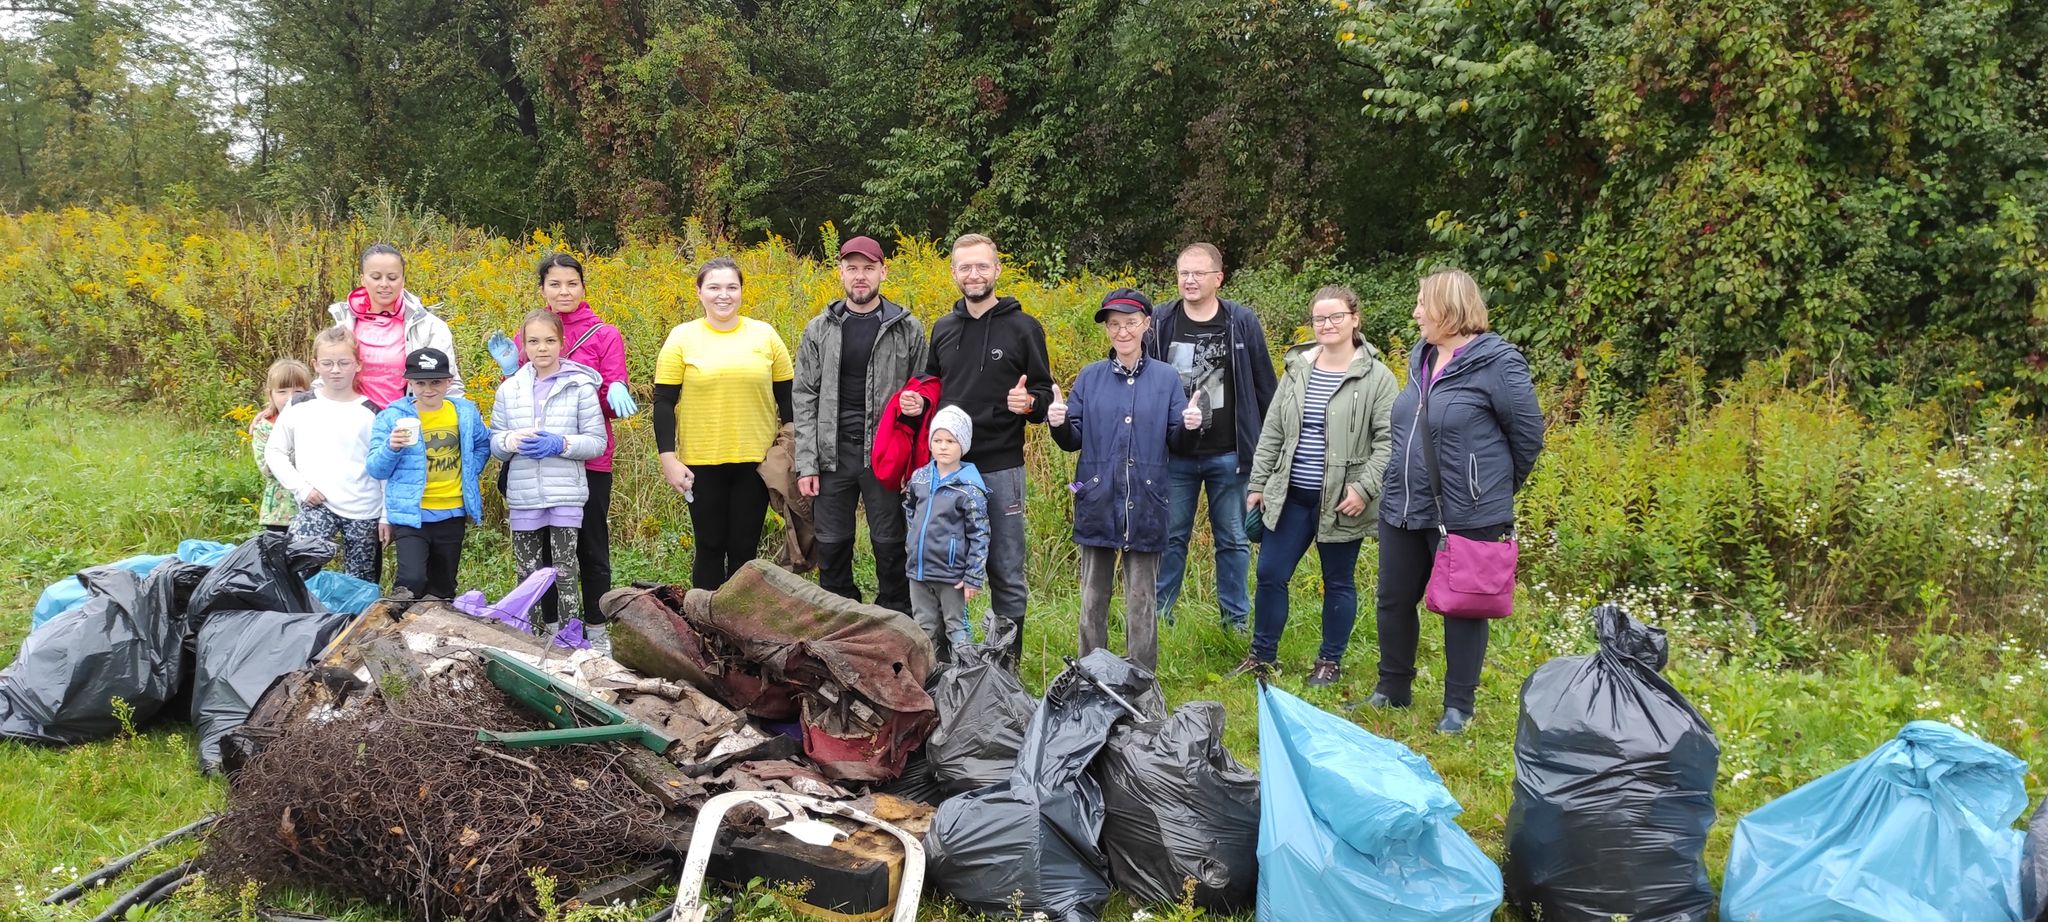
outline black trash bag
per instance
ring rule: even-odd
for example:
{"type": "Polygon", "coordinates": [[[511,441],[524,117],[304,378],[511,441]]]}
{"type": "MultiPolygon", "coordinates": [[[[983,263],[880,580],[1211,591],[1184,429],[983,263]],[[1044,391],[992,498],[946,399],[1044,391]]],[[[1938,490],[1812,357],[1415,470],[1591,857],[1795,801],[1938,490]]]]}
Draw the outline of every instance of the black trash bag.
{"type": "Polygon", "coordinates": [[[287,539],[287,535],[266,531],[236,546],[193,592],[188,609],[193,632],[199,630],[211,613],[223,611],[322,612],[326,610],[314,598],[304,582],[334,555],[336,548],[331,542],[316,538],[287,539]]]}
{"type": "Polygon", "coordinates": [[[2027,922],[2048,922],[2048,799],[2044,801],[2031,817],[2023,850],[2021,868],[2021,919],[2027,922]]]}
{"type": "Polygon", "coordinates": [[[933,775],[948,797],[971,792],[1002,781],[1011,775],[1027,726],[1038,705],[1006,663],[1001,649],[982,645],[956,647],[953,662],[937,672],[927,686],[938,714],[938,725],[923,747],[933,775]]]}
{"type": "Polygon", "coordinates": [[[1664,631],[1636,621],[1614,604],[1603,604],[1592,611],[1602,650],[1598,654],[1555,658],[1537,669],[1523,685],[1515,751],[1514,801],[1507,822],[1507,853],[1503,869],[1506,895],[1527,914],[1538,908],[1547,922],[1605,922],[1622,915],[1635,922],[1705,922],[1715,904],[1702,856],[1715,813],[1713,791],[1720,749],[1712,728],[1659,673],[1668,656],[1664,631]]]}
{"type": "Polygon", "coordinates": [[[896,778],[874,784],[868,789],[873,793],[890,795],[907,800],[932,806],[942,803],[947,797],[943,787],[933,775],[932,766],[922,748],[912,752],[906,761],[904,769],[896,778]]]}
{"type": "Polygon", "coordinates": [[[355,617],[344,613],[300,613],[257,611],[213,611],[200,631],[193,686],[192,721],[198,733],[200,770],[210,773],[221,768],[223,738],[246,721],[256,703],[278,678],[303,668],[355,617]]]}
{"type": "Polygon", "coordinates": [[[182,678],[183,602],[208,569],[172,560],[164,562],[144,577],[115,567],[91,568],[77,575],[89,594],[85,602],[28,636],[13,663],[0,673],[0,736],[44,744],[65,745],[113,736],[122,729],[112,703],[117,697],[129,708],[131,725],[140,726],[158,714],[179,689],[182,678]]]}
{"type": "Polygon", "coordinates": [[[975,911],[1008,918],[1016,908],[1026,917],[1042,911],[1051,922],[1095,922],[1111,893],[1108,861],[1098,846],[1105,810],[1101,788],[1087,770],[1117,724],[1130,716],[1090,675],[1128,702],[1152,686],[1152,674],[1107,651],[1097,650],[1060,675],[1048,690],[1029,727],[1012,775],[995,785],[946,801],[937,811],[925,839],[928,879],[975,911]]]}
{"type": "Polygon", "coordinates": [[[1234,759],[1223,744],[1225,710],[1218,702],[1195,702],[1184,705],[1166,721],[1120,727],[1095,763],[1107,811],[1101,838],[1115,886],[1148,903],[1176,903],[1184,898],[1186,881],[1194,880],[1193,905],[1223,916],[1250,910],[1255,903],[1258,861],[1259,785],[1257,776],[1234,759]]]}

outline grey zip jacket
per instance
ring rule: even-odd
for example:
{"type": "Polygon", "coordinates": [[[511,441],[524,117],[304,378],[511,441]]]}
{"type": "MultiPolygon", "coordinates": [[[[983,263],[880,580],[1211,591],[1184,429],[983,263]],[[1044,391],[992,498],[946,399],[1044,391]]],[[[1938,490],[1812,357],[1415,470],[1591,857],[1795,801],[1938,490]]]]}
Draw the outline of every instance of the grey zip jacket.
{"type": "MultiPolygon", "coordinates": [[[[1496,334],[1487,331],[1466,344],[1431,385],[1427,397],[1429,429],[1433,432],[1443,490],[1441,526],[1450,529],[1472,529],[1514,522],[1514,496],[1525,483],[1544,444],[1544,423],[1527,362],[1519,350],[1496,334]]],[[[1436,350],[1426,345],[1411,352],[1408,384],[1395,399],[1392,415],[1392,458],[1385,472],[1381,503],[1381,520],[1403,529],[1432,529],[1440,524],[1425,453],[1433,448],[1421,425],[1423,367],[1436,350]]]]}
{"type": "MultiPolygon", "coordinates": [[[[805,326],[795,358],[795,376],[792,388],[795,435],[795,464],[797,476],[814,476],[836,469],[839,439],[857,437],[839,433],[839,372],[842,326],[848,310],[843,299],[833,301],[805,326]]],[[[920,374],[926,363],[927,339],[921,323],[902,306],[884,298],[879,308],[881,325],[866,374],[866,428],[858,437],[863,459],[871,456],[874,434],[886,406],[913,374],[920,374]]]]}
{"type": "Polygon", "coordinates": [[[534,405],[535,371],[530,361],[498,386],[489,423],[492,455],[507,464],[506,507],[523,510],[583,505],[589,497],[584,462],[603,454],[607,441],[598,389],[602,378],[595,369],[564,359],[543,405],[534,405]],[[562,455],[538,460],[519,457],[509,434],[528,427],[563,436],[565,445],[562,455]]]}

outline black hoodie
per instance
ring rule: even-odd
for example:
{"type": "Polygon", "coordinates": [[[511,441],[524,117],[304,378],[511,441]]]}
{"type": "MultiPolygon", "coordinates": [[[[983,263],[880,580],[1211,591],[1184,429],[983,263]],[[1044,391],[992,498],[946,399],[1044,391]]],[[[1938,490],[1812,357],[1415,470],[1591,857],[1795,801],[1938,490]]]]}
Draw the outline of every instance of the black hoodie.
{"type": "Polygon", "coordinates": [[[941,379],[940,405],[957,405],[968,414],[974,425],[971,446],[964,459],[985,473],[1022,466],[1026,421],[1043,423],[1051,398],[1052,379],[1043,327],[1014,298],[1003,297],[978,319],[969,314],[964,298],[956,302],[952,311],[934,321],[926,373],[941,379]],[[1028,417],[1012,413],[1007,406],[1008,393],[1022,376],[1035,402],[1028,417]]]}

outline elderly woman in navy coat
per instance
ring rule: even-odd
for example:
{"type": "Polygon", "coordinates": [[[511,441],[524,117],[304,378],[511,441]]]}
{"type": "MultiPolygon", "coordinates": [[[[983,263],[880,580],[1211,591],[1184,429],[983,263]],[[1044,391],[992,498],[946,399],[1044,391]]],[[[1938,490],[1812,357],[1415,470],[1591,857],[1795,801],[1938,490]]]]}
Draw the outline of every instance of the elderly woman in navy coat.
{"type": "Polygon", "coordinates": [[[1063,397],[1056,386],[1046,420],[1056,443],[1066,450],[1081,452],[1070,488],[1074,495],[1073,537],[1080,550],[1082,605],[1079,626],[1080,655],[1108,646],[1107,614],[1119,560],[1124,584],[1127,657],[1148,670],[1157,670],[1157,641],[1155,590],[1160,561],[1168,540],[1169,510],[1168,452],[1201,426],[1201,413],[1189,400],[1173,366],[1145,357],[1144,345],[1153,306],[1145,294],[1126,287],[1109,292],[1095,316],[1109,337],[1111,356],[1087,366],[1077,375],[1072,394],[1063,397]]]}

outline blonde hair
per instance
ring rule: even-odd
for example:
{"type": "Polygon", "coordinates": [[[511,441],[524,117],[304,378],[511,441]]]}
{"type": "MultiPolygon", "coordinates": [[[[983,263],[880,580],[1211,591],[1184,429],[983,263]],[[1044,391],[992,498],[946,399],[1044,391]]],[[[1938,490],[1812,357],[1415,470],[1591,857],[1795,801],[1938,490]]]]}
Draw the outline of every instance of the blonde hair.
{"type": "Polygon", "coordinates": [[[1419,295],[1422,308],[1453,335],[1468,335],[1482,333],[1490,329],[1487,305],[1475,280],[1465,271],[1445,268],[1425,277],[1420,284],[1419,295]]]}
{"type": "Polygon", "coordinates": [[[303,390],[311,388],[311,375],[308,366],[299,360],[290,358],[281,358],[274,361],[267,370],[264,388],[259,400],[261,407],[258,416],[274,420],[276,411],[271,398],[272,392],[285,387],[296,387],[303,390]]]}
{"type": "Polygon", "coordinates": [[[950,250],[950,254],[956,254],[962,249],[975,246],[986,246],[996,253],[995,261],[1000,264],[1000,253],[994,240],[986,235],[975,233],[969,233],[959,236],[954,240],[950,250]]]}
{"type": "Polygon", "coordinates": [[[551,328],[558,338],[565,337],[565,327],[559,315],[551,310],[543,308],[530,311],[523,318],[519,326],[520,337],[523,341],[527,327],[534,323],[539,322],[551,328]]]}
{"type": "Polygon", "coordinates": [[[347,326],[339,324],[323,328],[316,336],[314,342],[314,351],[316,358],[320,348],[327,346],[342,346],[347,348],[353,356],[358,350],[357,342],[352,332],[347,326]]]}

